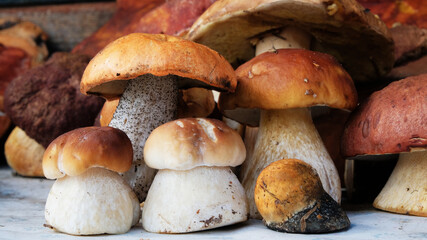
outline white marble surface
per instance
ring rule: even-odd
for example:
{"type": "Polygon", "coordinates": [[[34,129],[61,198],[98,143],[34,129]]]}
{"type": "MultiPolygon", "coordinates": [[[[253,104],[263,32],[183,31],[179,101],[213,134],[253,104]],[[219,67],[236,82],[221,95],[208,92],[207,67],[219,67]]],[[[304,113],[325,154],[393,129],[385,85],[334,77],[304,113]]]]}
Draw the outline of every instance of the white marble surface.
{"type": "Polygon", "coordinates": [[[198,239],[287,239],[314,239],[319,240],[336,239],[357,240],[382,239],[386,240],[421,239],[427,240],[427,218],[387,213],[375,210],[369,206],[344,205],[351,222],[351,227],[346,231],[336,233],[307,235],[301,234],[290,234],[275,232],[264,227],[261,221],[253,220],[237,225],[214,230],[195,233],[170,235],[149,233],[144,231],[140,225],[133,228],[127,234],[119,235],[104,235],[89,237],[79,237],[58,233],[44,226],[44,203],[53,181],[47,180],[12,176],[10,169],[2,167],[0,171],[0,239],[80,239],[133,239],[137,240],[160,239],[183,239],[187,240],[198,239]]]}

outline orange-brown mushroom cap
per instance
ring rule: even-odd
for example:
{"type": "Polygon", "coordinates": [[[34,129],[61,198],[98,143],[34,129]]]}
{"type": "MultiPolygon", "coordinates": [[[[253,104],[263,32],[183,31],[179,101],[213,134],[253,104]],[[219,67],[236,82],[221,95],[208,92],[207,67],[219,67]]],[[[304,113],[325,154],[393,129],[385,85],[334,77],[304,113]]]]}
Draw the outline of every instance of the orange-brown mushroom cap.
{"type": "Polygon", "coordinates": [[[334,58],[327,54],[301,49],[281,49],[274,52],[267,52],[260,55],[240,66],[236,71],[236,75],[239,83],[236,89],[235,93],[222,93],[219,100],[219,106],[221,111],[227,116],[238,121],[247,123],[251,125],[257,125],[257,120],[251,122],[247,122],[247,115],[239,112],[228,111],[241,108],[246,109],[280,109],[299,108],[320,105],[325,105],[334,108],[349,110],[355,109],[357,102],[357,93],[353,82],[350,76],[334,58]]]}
{"type": "Polygon", "coordinates": [[[145,74],[151,74],[157,76],[175,75],[182,78],[178,82],[179,87],[183,88],[196,87],[202,87],[224,91],[234,91],[237,83],[233,68],[221,55],[205,46],[177,37],[159,34],[155,34],[133,33],[118,39],[108,45],[93,58],[87,67],[83,75],[81,85],[81,92],[87,94],[96,94],[108,97],[118,96],[122,94],[127,84],[127,80],[132,79],[145,74]]]}
{"type": "Polygon", "coordinates": [[[46,150],[43,157],[43,170],[45,177],[51,179],[60,178],[66,175],[73,176],[81,174],[91,167],[100,167],[121,173],[127,171],[130,167],[132,162],[133,154],[132,146],[130,140],[124,132],[118,129],[110,127],[87,127],[73,130],[62,135],[52,141],[46,150]]]}

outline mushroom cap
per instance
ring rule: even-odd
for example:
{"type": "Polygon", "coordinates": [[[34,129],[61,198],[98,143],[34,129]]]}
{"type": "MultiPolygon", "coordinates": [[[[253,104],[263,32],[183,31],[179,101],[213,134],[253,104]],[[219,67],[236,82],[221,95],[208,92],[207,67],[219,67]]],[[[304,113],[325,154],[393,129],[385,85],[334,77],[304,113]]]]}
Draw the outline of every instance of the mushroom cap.
{"type": "Polygon", "coordinates": [[[13,80],[8,86],[5,92],[5,98],[4,105],[6,114],[11,118],[12,122],[26,132],[27,135],[45,147],[58,136],[73,129],[92,125],[103,104],[103,99],[95,96],[85,96],[79,92],[80,79],[86,66],[90,59],[84,55],[61,52],[56,52],[50,57],[46,63],[38,67],[30,69],[13,80]]]}
{"type": "Polygon", "coordinates": [[[423,149],[427,148],[427,74],[422,75],[409,77],[399,81],[393,82],[381,90],[373,93],[350,117],[347,122],[343,133],[341,147],[343,156],[370,155],[391,154],[423,149]]]}
{"type": "Polygon", "coordinates": [[[43,170],[46,178],[53,179],[62,177],[66,175],[71,176],[76,176],[82,174],[88,169],[94,167],[100,167],[108,169],[112,171],[123,173],[129,169],[131,165],[133,156],[132,144],[126,134],[121,130],[110,127],[87,127],[73,130],[62,135],[55,139],[47,148],[43,156],[43,170]]]}
{"type": "Polygon", "coordinates": [[[333,108],[351,110],[355,108],[357,103],[357,93],[353,82],[350,76],[334,58],[327,54],[301,49],[280,49],[275,52],[266,52],[252,59],[239,67],[236,71],[236,75],[239,83],[236,89],[235,93],[221,93],[219,100],[219,108],[226,116],[240,122],[254,126],[258,125],[259,119],[259,114],[254,114],[259,109],[271,110],[272,109],[278,109],[299,108],[320,105],[326,105],[333,108]]]}
{"type": "Polygon", "coordinates": [[[251,1],[225,0],[215,2],[193,25],[188,34],[188,39],[205,45],[219,52],[233,65],[239,64],[239,62],[246,61],[254,56],[254,50],[251,40],[266,32],[292,25],[300,28],[311,34],[316,40],[312,45],[312,50],[328,53],[337,58],[344,66],[355,80],[364,81],[375,79],[389,72],[393,65],[393,41],[385,24],[378,18],[358,4],[356,0],[325,1],[321,0],[263,0],[251,1]]]}
{"type": "Polygon", "coordinates": [[[177,37],[159,34],[132,33],[116,40],[108,45],[93,58],[88,65],[83,75],[81,85],[81,92],[87,94],[96,94],[101,95],[107,98],[120,95],[122,94],[126,86],[128,80],[132,79],[145,74],[150,74],[158,76],[174,75],[180,77],[178,84],[180,88],[201,87],[223,91],[234,91],[237,82],[235,78],[234,71],[230,64],[221,56],[216,52],[205,46],[177,37]]]}
{"type": "Polygon", "coordinates": [[[145,162],[149,167],[157,169],[188,170],[200,166],[238,166],[243,162],[246,156],[246,151],[243,141],[238,133],[219,120],[203,118],[185,118],[169,122],[160,126],[153,131],[148,138],[145,144],[144,151],[145,162]]]}
{"type": "Polygon", "coordinates": [[[344,211],[340,207],[324,190],[319,177],[315,169],[308,164],[298,159],[283,159],[272,163],[265,168],[258,176],[254,193],[255,203],[267,226],[273,230],[289,232],[297,232],[316,233],[336,231],[349,227],[350,222],[344,211]]]}

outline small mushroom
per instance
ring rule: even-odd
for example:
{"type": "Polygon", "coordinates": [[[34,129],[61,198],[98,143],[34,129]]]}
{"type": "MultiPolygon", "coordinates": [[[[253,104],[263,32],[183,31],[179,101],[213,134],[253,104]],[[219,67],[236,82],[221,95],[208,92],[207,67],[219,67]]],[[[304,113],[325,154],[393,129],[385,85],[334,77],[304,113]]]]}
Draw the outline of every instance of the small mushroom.
{"type": "Polygon", "coordinates": [[[392,154],[399,154],[399,159],[392,173],[384,187],[374,201],[374,207],[390,212],[422,216],[427,216],[427,111],[427,74],[406,78],[402,80],[390,83],[387,87],[375,92],[351,115],[344,130],[341,148],[344,156],[361,161],[383,157],[392,154]]]}
{"type": "Polygon", "coordinates": [[[125,172],[130,168],[133,156],[131,143],[124,132],[110,127],[87,127],[73,130],[58,137],[48,146],[43,157],[43,170],[46,177],[50,179],[57,179],[50,190],[46,203],[45,210],[46,225],[58,231],[74,235],[113,234],[125,233],[139,221],[140,213],[139,201],[130,187],[117,172],[125,172]]]}
{"type": "Polygon", "coordinates": [[[301,233],[323,233],[337,231],[345,229],[350,226],[350,222],[346,214],[335,200],[328,194],[324,190],[315,169],[301,160],[293,159],[284,159],[274,162],[261,171],[257,179],[254,195],[255,195],[255,202],[266,226],[271,229],[282,232],[301,233]]]}
{"type": "Polygon", "coordinates": [[[228,62],[216,52],[199,44],[173,36],[137,33],[133,33],[118,39],[110,44],[95,56],[88,65],[83,75],[81,85],[81,91],[86,94],[93,94],[102,96],[107,99],[120,98],[109,126],[123,130],[131,140],[134,150],[134,160],[130,171],[123,174],[137,194],[140,201],[144,200],[155,174],[155,170],[147,167],[144,161],[143,148],[148,135],[157,127],[169,121],[176,119],[178,110],[179,90],[194,87],[199,87],[224,91],[234,91],[237,83],[235,77],[234,71],[228,62]]]}
{"type": "Polygon", "coordinates": [[[150,232],[173,233],[191,232],[215,228],[241,222],[246,220],[248,211],[246,197],[242,186],[230,168],[241,164],[245,157],[245,150],[243,142],[239,134],[230,128],[224,123],[218,120],[201,118],[185,118],[166,123],[155,129],[147,140],[144,150],[146,163],[151,167],[159,170],[148,193],[143,209],[142,218],[142,224],[144,229],[150,232]]]}

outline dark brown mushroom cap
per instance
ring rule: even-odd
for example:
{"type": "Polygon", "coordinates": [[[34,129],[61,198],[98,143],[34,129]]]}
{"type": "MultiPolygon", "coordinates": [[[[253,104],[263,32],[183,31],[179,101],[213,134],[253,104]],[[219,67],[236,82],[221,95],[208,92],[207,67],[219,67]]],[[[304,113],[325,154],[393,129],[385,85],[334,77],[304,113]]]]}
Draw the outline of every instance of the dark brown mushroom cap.
{"type": "Polygon", "coordinates": [[[223,91],[234,91],[237,84],[235,77],[233,68],[221,55],[205,46],[177,37],[159,34],[132,33],[116,40],[108,45],[93,58],[88,65],[83,75],[81,85],[81,92],[87,94],[94,94],[101,95],[107,98],[119,96],[123,93],[127,85],[128,80],[147,74],[158,76],[174,75],[180,77],[178,84],[179,88],[201,87],[223,91]]]}
{"type": "Polygon", "coordinates": [[[32,138],[45,147],[53,140],[60,135],[75,128],[92,125],[100,109],[102,108],[103,100],[98,97],[89,97],[80,93],[79,89],[81,77],[86,66],[90,59],[86,56],[78,54],[64,53],[56,53],[43,65],[29,70],[12,81],[9,85],[5,92],[5,111],[11,118],[13,123],[25,131],[28,136],[32,138]]]}
{"type": "Polygon", "coordinates": [[[328,53],[334,56],[348,71],[355,81],[363,81],[374,80],[390,71],[393,65],[393,42],[386,26],[381,20],[365,9],[355,0],[336,0],[332,1],[318,0],[269,0],[255,1],[226,0],[214,2],[193,25],[188,34],[189,39],[207,46],[219,52],[233,65],[246,61],[254,56],[254,49],[250,40],[266,32],[289,26],[296,26],[311,34],[317,40],[311,45],[311,50],[328,53]]]}
{"type": "Polygon", "coordinates": [[[219,108],[226,116],[240,122],[246,123],[252,125],[258,125],[257,115],[249,118],[247,112],[255,112],[252,110],[243,110],[246,109],[263,109],[267,110],[278,109],[301,108],[319,105],[340,109],[351,110],[355,108],[357,103],[357,93],[353,82],[350,76],[334,58],[327,54],[301,49],[281,49],[274,52],[266,52],[252,59],[239,67],[236,71],[236,75],[239,83],[236,89],[235,93],[221,93],[219,100],[219,108]]]}
{"type": "Polygon", "coordinates": [[[415,148],[427,148],[427,74],[417,76],[409,77],[399,81],[393,82],[381,90],[373,93],[350,117],[346,125],[343,135],[341,148],[344,156],[369,155],[374,155],[405,152],[410,151],[415,148]]]}

